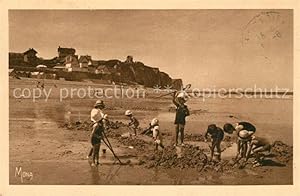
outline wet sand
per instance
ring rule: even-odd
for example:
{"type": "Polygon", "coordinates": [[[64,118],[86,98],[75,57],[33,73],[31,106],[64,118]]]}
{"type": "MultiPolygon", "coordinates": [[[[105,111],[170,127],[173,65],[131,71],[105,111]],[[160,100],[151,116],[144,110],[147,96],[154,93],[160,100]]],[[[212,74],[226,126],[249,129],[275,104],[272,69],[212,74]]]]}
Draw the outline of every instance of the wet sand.
{"type": "MultiPolygon", "coordinates": [[[[89,119],[89,112],[96,99],[69,99],[59,102],[58,95],[59,89],[72,86],[71,82],[59,82],[53,92],[52,97],[46,102],[42,99],[33,102],[29,99],[15,99],[12,95],[12,90],[17,87],[27,87],[34,88],[35,81],[10,79],[9,136],[10,184],[197,184],[201,185],[208,184],[292,184],[292,160],[284,167],[267,166],[258,168],[252,170],[246,169],[224,173],[200,173],[192,169],[148,169],[136,163],[136,158],[128,158],[132,151],[126,146],[120,145],[115,139],[111,140],[116,152],[123,160],[132,159],[131,165],[119,166],[108,151],[107,156],[100,158],[102,164],[96,169],[89,166],[86,156],[89,146],[89,130],[69,130],[60,126],[66,121],[66,114],[71,121],[85,120],[89,119]],[[33,172],[33,179],[21,182],[19,177],[15,177],[15,168],[21,166],[24,171],[33,172]]],[[[224,123],[238,121],[228,116],[233,115],[240,119],[251,122],[257,126],[257,135],[267,137],[271,142],[279,140],[292,146],[293,136],[292,99],[224,99],[216,98],[203,101],[199,99],[192,99],[188,103],[192,115],[187,119],[186,133],[193,134],[203,134],[209,124],[214,123],[222,127],[224,123]]],[[[163,133],[170,135],[165,142],[165,145],[172,145],[172,138],[174,131],[174,126],[173,122],[175,113],[168,111],[172,104],[169,96],[159,99],[153,95],[145,99],[138,99],[132,100],[128,99],[120,100],[104,99],[107,106],[106,112],[112,120],[128,121],[123,114],[126,109],[131,109],[141,123],[141,127],[145,128],[153,117],[159,117],[161,124],[161,129],[163,133]]],[[[223,154],[223,159],[232,159],[235,147],[226,149],[223,154]]],[[[53,88],[53,81],[45,81],[46,88],[53,88]]],[[[193,144],[202,146],[208,150],[208,146],[198,141],[193,144]]],[[[89,85],[82,83],[74,83],[74,85],[85,86],[89,85]]]]}

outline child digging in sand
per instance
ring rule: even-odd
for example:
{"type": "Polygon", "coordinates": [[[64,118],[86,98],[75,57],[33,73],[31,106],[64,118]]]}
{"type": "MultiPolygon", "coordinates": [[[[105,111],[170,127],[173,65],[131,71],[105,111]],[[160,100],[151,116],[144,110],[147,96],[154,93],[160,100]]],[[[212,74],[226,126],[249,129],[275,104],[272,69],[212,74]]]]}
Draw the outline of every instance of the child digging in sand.
{"type": "Polygon", "coordinates": [[[139,126],[139,121],[134,117],[132,112],[129,110],[128,109],[125,113],[125,116],[129,117],[130,121],[128,125],[130,127],[134,130],[134,134],[135,136],[137,135],[137,131],[139,126]]]}
{"type": "Polygon", "coordinates": [[[252,135],[251,139],[250,146],[249,150],[247,154],[247,161],[252,155],[255,159],[255,161],[253,163],[253,167],[255,167],[262,166],[264,161],[265,155],[266,152],[270,153],[271,149],[271,145],[269,141],[266,138],[262,137],[257,137],[253,135],[252,135]]]}
{"type": "Polygon", "coordinates": [[[163,150],[164,148],[164,147],[162,143],[162,136],[159,129],[159,120],[157,118],[153,118],[155,119],[152,119],[151,123],[150,123],[153,134],[153,138],[155,145],[155,150],[158,150],[159,145],[163,150]]]}
{"type": "Polygon", "coordinates": [[[237,133],[237,153],[236,158],[237,160],[240,155],[241,157],[242,158],[246,158],[247,153],[249,150],[250,145],[251,137],[256,131],[256,127],[252,124],[248,122],[237,122],[234,127],[232,124],[228,123],[225,124],[223,130],[228,133],[233,133],[233,131],[236,131],[237,133]]]}
{"type": "Polygon", "coordinates": [[[213,159],[214,154],[217,159],[217,161],[220,161],[221,159],[221,143],[224,137],[224,133],[222,129],[218,127],[214,124],[212,124],[208,126],[207,131],[205,135],[205,140],[206,142],[209,136],[210,136],[212,144],[212,146],[210,148],[211,152],[211,156],[210,161],[214,160],[213,159]],[[216,148],[216,153],[215,151],[216,148]]]}

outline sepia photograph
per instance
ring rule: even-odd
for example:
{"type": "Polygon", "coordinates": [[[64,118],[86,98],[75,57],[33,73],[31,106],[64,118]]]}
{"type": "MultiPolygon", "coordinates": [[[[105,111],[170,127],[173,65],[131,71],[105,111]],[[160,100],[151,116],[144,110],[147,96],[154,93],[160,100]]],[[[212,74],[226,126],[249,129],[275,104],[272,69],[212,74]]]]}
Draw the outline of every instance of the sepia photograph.
{"type": "Polygon", "coordinates": [[[165,185],[232,185],[295,185],[295,170],[294,143],[295,139],[294,82],[294,9],[190,9],[181,8],[177,9],[8,9],[8,49],[7,53],[8,87],[8,185],[98,185],[165,185]]]}

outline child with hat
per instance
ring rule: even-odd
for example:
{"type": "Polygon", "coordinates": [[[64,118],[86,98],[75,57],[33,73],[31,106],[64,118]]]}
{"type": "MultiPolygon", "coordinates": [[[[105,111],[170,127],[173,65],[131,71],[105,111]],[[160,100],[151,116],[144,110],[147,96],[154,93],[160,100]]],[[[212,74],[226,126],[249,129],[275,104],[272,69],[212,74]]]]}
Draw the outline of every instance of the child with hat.
{"type": "Polygon", "coordinates": [[[136,136],[137,135],[137,131],[139,126],[139,121],[134,117],[132,112],[130,110],[126,110],[128,111],[125,111],[125,116],[129,117],[130,121],[128,125],[130,128],[131,126],[134,131],[134,135],[136,136]]]}
{"type": "Polygon", "coordinates": [[[92,167],[99,164],[99,153],[102,136],[102,133],[104,130],[103,122],[102,121],[104,117],[104,113],[102,111],[105,107],[104,102],[101,100],[97,100],[95,104],[93,109],[91,110],[91,114],[92,128],[91,141],[92,147],[89,152],[88,157],[89,158],[93,155],[92,167]]]}

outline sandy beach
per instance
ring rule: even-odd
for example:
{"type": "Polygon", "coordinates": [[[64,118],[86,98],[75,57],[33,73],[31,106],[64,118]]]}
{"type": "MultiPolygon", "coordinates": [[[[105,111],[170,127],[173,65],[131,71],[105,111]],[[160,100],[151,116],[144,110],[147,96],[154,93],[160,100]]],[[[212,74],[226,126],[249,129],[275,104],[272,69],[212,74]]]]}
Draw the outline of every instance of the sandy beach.
{"type": "MultiPolygon", "coordinates": [[[[10,78],[9,85],[9,164],[10,172],[9,178],[10,184],[137,184],[195,184],[202,185],[213,184],[217,185],[226,184],[293,184],[293,172],[292,159],[283,165],[279,166],[272,165],[255,168],[236,169],[225,171],[204,171],[200,172],[193,168],[178,169],[174,168],[147,168],[140,161],[141,155],[150,155],[154,149],[150,139],[145,136],[137,136],[138,139],[145,142],[143,152],[139,151],[138,146],[133,146],[132,150],[116,136],[108,136],[117,155],[125,162],[130,160],[130,164],[124,165],[117,164],[115,159],[109,151],[105,154],[100,154],[100,164],[97,170],[89,166],[86,156],[90,146],[89,139],[90,129],[68,129],[65,125],[67,119],[74,123],[88,121],[90,111],[96,99],[67,98],[62,101],[58,100],[59,90],[63,88],[95,86],[95,84],[64,81],[45,80],[45,89],[53,89],[47,101],[43,97],[34,101],[30,98],[15,98],[12,91],[16,88],[35,89],[36,79],[19,79],[10,78]],[[16,168],[20,168],[24,171],[33,173],[33,178],[29,180],[24,178],[22,182],[19,176],[15,176],[16,168]]],[[[281,99],[264,99],[258,98],[254,99],[218,98],[208,98],[204,100],[195,98],[189,100],[187,104],[192,113],[187,119],[187,123],[185,133],[189,135],[203,135],[208,125],[213,123],[221,127],[226,123],[233,123],[244,120],[253,123],[257,128],[257,136],[266,137],[270,142],[281,141],[289,146],[293,146],[293,98],[281,99]]],[[[152,118],[156,117],[160,119],[160,124],[166,146],[172,146],[174,134],[174,120],[175,114],[172,108],[171,96],[159,97],[151,89],[147,89],[146,98],[124,99],[103,99],[106,105],[105,113],[107,113],[111,121],[128,122],[123,113],[127,109],[132,110],[139,121],[142,128],[146,128],[152,118]]],[[[224,160],[230,161],[235,155],[236,146],[233,138],[230,142],[230,147],[227,147],[229,143],[223,142],[224,151],[222,156],[224,160]]],[[[209,149],[206,143],[187,138],[186,144],[200,147],[205,154],[209,155],[209,149]]],[[[125,126],[110,131],[123,134],[129,131],[125,126]]],[[[110,86],[97,84],[99,88],[107,88],[110,86]]]]}

